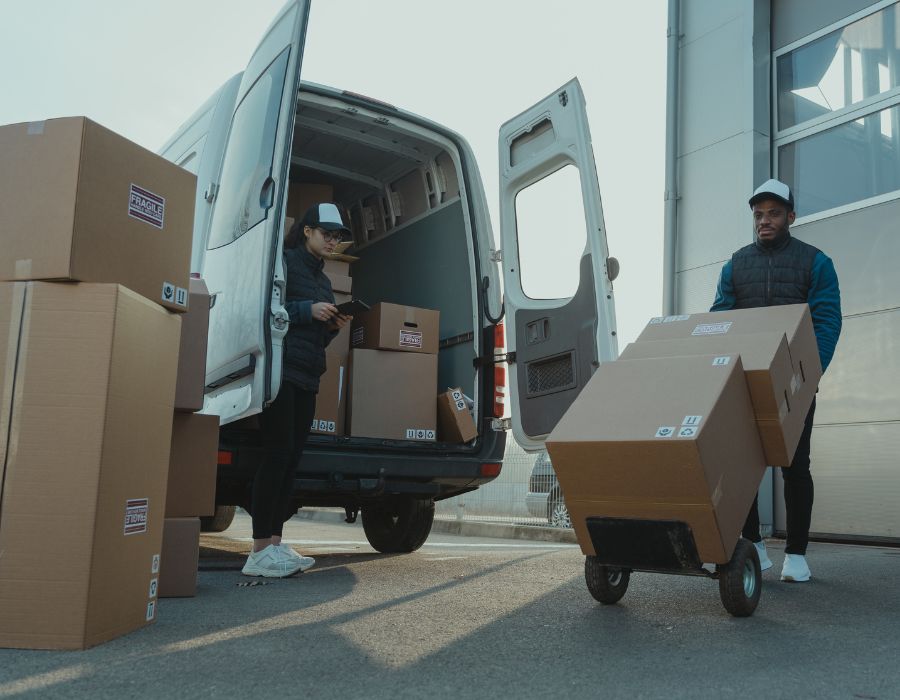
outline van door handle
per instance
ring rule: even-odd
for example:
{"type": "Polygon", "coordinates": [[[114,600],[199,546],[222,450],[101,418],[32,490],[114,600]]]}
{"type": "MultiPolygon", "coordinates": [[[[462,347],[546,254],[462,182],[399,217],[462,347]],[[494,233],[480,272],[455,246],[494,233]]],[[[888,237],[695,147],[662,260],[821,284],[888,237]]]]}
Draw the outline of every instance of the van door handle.
{"type": "Polygon", "coordinates": [[[274,204],[275,181],[272,177],[267,177],[261,189],[259,202],[262,209],[267,210],[274,204]]]}

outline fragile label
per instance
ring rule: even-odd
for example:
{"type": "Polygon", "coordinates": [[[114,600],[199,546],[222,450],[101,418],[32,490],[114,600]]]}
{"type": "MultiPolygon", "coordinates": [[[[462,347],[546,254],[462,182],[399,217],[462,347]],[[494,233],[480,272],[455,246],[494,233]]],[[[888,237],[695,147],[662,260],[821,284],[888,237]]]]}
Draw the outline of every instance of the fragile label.
{"type": "Polygon", "coordinates": [[[678,437],[693,437],[698,433],[698,428],[694,426],[682,426],[678,432],[678,437]]]}
{"type": "Polygon", "coordinates": [[[658,438],[668,438],[675,434],[675,427],[671,426],[660,426],[656,432],[655,437],[658,438]]]}
{"type": "Polygon", "coordinates": [[[145,222],[157,228],[162,229],[164,225],[165,199],[132,183],[130,187],[128,212],[129,216],[145,222]]]}
{"type": "Polygon", "coordinates": [[[429,441],[436,441],[436,434],[434,429],[421,429],[407,428],[405,432],[406,439],[410,440],[429,441]]]}
{"type": "Polygon", "coordinates": [[[401,329],[399,335],[399,345],[402,347],[408,347],[421,348],[423,343],[422,332],[418,331],[412,331],[401,329]]]}
{"type": "Polygon", "coordinates": [[[154,619],[155,615],[155,610],[156,602],[157,601],[153,600],[148,603],[146,613],[146,621],[150,621],[154,619]]]}
{"type": "Polygon", "coordinates": [[[164,303],[175,303],[176,293],[176,286],[169,282],[163,282],[162,289],[161,298],[164,303]]]}
{"type": "Polygon", "coordinates": [[[364,328],[360,326],[353,330],[351,336],[351,344],[355,346],[363,344],[364,338],[364,328]]]}
{"type": "Polygon", "coordinates": [[[702,420],[702,415],[686,415],[682,422],[682,426],[698,426],[702,420]]]}
{"type": "Polygon", "coordinates": [[[149,592],[148,597],[151,599],[156,598],[157,594],[158,586],[158,578],[154,578],[150,580],[149,592]]]}
{"type": "Polygon", "coordinates": [[[156,554],[152,556],[151,563],[151,573],[154,574],[158,573],[160,569],[160,555],[156,554]]]}
{"type": "Polygon", "coordinates": [[[723,334],[727,333],[733,322],[729,321],[716,323],[698,324],[691,333],[692,336],[697,336],[723,334]]]}
{"type": "Polygon", "coordinates": [[[146,498],[130,499],[126,501],[125,517],[124,522],[124,534],[129,535],[147,532],[149,507],[149,500],[146,498]]]}
{"type": "Polygon", "coordinates": [[[730,356],[720,356],[713,359],[712,366],[727,366],[730,362],[730,356]]]}

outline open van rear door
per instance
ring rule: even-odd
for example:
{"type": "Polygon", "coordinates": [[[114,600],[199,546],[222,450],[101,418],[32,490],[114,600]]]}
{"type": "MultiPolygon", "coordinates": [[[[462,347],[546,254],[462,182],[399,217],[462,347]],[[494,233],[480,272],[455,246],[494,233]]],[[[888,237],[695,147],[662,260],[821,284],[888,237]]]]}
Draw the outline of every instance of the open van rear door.
{"type": "Polygon", "coordinates": [[[513,437],[526,449],[537,450],[602,362],[617,358],[614,300],[610,275],[614,278],[619,264],[609,259],[598,183],[582,89],[576,78],[501,127],[499,136],[500,216],[513,437]]]}
{"type": "Polygon", "coordinates": [[[204,412],[220,415],[222,424],[260,411],[280,388],[282,343],[287,327],[287,315],[283,306],[284,284],[282,263],[283,221],[291,147],[303,49],[309,14],[309,0],[294,0],[286,4],[264,36],[247,65],[240,82],[217,180],[207,191],[207,199],[213,201],[203,273],[212,296],[204,412]]]}

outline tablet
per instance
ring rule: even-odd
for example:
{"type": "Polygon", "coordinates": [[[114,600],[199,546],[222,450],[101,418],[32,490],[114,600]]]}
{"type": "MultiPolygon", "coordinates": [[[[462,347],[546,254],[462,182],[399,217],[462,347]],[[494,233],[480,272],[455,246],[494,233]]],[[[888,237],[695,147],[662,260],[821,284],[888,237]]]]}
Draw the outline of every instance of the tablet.
{"type": "Polygon", "coordinates": [[[344,302],[335,306],[341,315],[350,316],[354,316],[365,311],[370,310],[370,306],[364,302],[358,299],[353,299],[350,301],[344,302]]]}

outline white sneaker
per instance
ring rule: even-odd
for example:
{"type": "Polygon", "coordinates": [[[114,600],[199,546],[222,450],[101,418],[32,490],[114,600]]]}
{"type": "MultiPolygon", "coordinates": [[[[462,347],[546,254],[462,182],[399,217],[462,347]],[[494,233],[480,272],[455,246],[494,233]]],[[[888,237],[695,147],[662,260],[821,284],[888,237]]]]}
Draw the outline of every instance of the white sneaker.
{"type": "Polygon", "coordinates": [[[291,576],[301,570],[301,563],[296,559],[288,556],[278,547],[270,544],[259,552],[251,552],[242,570],[243,574],[249,576],[259,576],[271,578],[279,578],[291,576]]]}
{"type": "Polygon", "coordinates": [[[781,581],[796,582],[804,582],[809,581],[811,577],[811,573],[804,555],[794,554],[785,554],[784,562],[781,577],[781,581]]]}
{"type": "Polygon", "coordinates": [[[305,556],[300,554],[290,546],[283,542],[277,546],[279,550],[286,554],[288,556],[296,559],[301,562],[301,566],[300,571],[303,572],[315,565],[315,558],[305,556]]]}
{"type": "Polygon", "coordinates": [[[773,563],[768,555],[764,541],[760,541],[760,542],[753,543],[757,550],[761,571],[765,571],[773,567],[773,563]]]}

